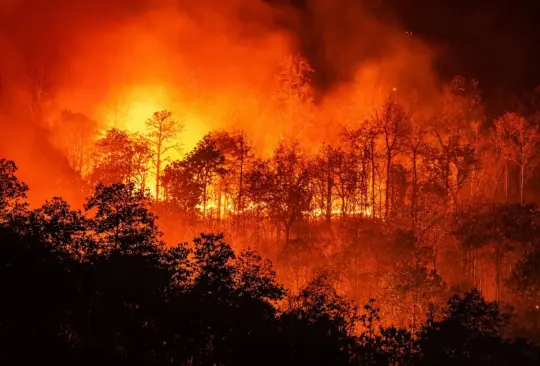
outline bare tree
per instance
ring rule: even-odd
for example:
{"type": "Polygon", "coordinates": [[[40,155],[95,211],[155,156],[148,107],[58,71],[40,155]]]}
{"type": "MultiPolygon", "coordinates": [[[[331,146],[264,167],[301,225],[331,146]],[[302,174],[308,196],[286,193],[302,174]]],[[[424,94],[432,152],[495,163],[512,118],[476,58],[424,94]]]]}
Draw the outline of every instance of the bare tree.
{"type": "Polygon", "coordinates": [[[519,169],[520,199],[520,203],[523,204],[524,185],[531,176],[535,168],[539,161],[537,151],[540,144],[540,128],[533,124],[523,117],[515,113],[508,113],[496,120],[494,128],[495,134],[499,139],[504,141],[504,151],[506,158],[516,164],[519,169]]]}
{"type": "Polygon", "coordinates": [[[425,137],[426,133],[424,126],[420,123],[416,122],[411,125],[411,129],[405,142],[405,148],[411,163],[411,173],[412,175],[411,180],[412,186],[411,199],[412,229],[416,230],[418,207],[419,183],[419,163],[422,155],[425,151],[426,147],[425,137]]]}
{"type": "Polygon", "coordinates": [[[50,127],[50,139],[55,146],[65,154],[71,167],[82,175],[86,175],[91,167],[91,156],[98,133],[97,123],[82,114],[64,110],[57,121],[50,127]]]}
{"type": "Polygon", "coordinates": [[[224,167],[227,171],[227,175],[220,176],[218,191],[218,222],[220,218],[221,206],[221,192],[225,193],[225,198],[231,198],[233,203],[234,211],[238,218],[237,222],[239,224],[240,216],[245,207],[244,201],[245,187],[245,174],[248,166],[253,157],[253,147],[248,140],[245,131],[241,130],[230,133],[223,131],[217,131],[210,134],[207,138],[214,140],[216,147],[223,155],[225,159],[224,163],[224,167]]]}
{"type": "Polygon", "coordinates": [[[352,149],[356,150],[357,159],[361,164],[360,173],[361,181],[361,191],[364,197],[363,201],[367,209],[368,203],[370,199],[371,211],[371,216],[375,217],[377,212],[376,201],[376,178],[378,169],[377,164],[379,154],[377,147],[377,143],[381,133],[380,128],[367,120],[360,128],[350,131],[346,131],[346,135],[351,145],[352,149]],[[368,189],[368,175],[369,179],[370,186],[368,189]]]}
{"type": "Polygon", "coordinates": [[[392,100],[388,100],[381,109],[376,112],[373,118],[373,125],[379,126],[384,144],[385,148],[386,166],[385,204],[385,217],[389,216],[390,192],[390,183],[392,160],[403,150],[410,125],[410,117],[401,106],[392,100]]]}
{"type": "Polygon", "coordinates": [[[156,181],[155,188],[156,201],[158,201],[160,196],[160,181],[163,164],[169,161],[167,153],[173,149],[178,149],[180,146],[178,140],[180,133],[183,131],[184,127],[181,123],[172,118],[172,112],[164,110],[153,113],[153,116],[146,121],[146,125],[149,131],[147,138],[151,148],[152,156],[152,160],[155,170],[156,181]]]}

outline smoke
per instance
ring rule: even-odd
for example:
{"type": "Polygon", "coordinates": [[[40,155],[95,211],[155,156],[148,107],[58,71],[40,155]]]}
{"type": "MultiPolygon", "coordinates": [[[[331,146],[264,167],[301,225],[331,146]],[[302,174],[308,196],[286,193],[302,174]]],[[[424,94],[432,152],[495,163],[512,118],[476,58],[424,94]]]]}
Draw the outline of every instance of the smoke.
{"type": "Polygon", "coordinates": [[[38,185],[54,187],[57,177],[72,174],[66,160],[49,142],[47,131],[64,109],[86,115],[104,129],[112,126],[143,132],[145,119],[156,109],[168,109],[185,124],[184,149],[189,150],[204,133],[216,128],[244,128],[256,144],[263,144],[266,136],[278,134],[270,104],[279,63],[287,54],[300,52],[308,58],[315,70],[314,83],[321,115],[331,115],[345,104],[361,106],[364,114],[393,89],[415,90],[424,95],[433,95],[436,78],[431,67],[433,51],[423,43],[411,37],[395,23],[378,17],[358,0],[311,0],[297,8],[285,2],[255,0],[48,0],[3,0],[0,5],[0,52],[3,56],[0,60],[0,119],[2,131],[10,131],[0,137],[6,154],[21,162],[21,171],[32,188],[38,185]],[[38,174],[33,159],[41,158],[40,166],[47,166],[46,174],[38,174]]]}

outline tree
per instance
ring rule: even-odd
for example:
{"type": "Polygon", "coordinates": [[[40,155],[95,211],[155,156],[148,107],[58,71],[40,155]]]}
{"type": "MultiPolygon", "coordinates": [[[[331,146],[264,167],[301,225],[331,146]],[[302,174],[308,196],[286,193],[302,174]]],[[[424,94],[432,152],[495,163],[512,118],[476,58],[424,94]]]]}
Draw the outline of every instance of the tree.
{"type": "Polygon", "coordinates": [[[420,170],[421,160],[427,149],[427,145],[425,139],[427,132],[423,123],[416,121],[412,121],[410,131],[404,143],[404,149],[410,159],[411,165],[411,181],[412,185],[411,194],[411,205],[412,227],[413,231],[417,231],[418,215],[419,206],[418,203],[420,183],[420,170]]]}
{"type": "Polygon", "coordinates": [[[217,131],[209,134],[207,138],[214,141],[216,148],[220,151],[224,158],[223,167],[228,173],[219,175],[219,180],[217,183],[217,201],[218,221],[221,217],[222,205],[222,194],[225,193],[226,202],[231,199],[234,212],[238,215],[238,220],[245,207],[244,199],[245,193],[245,175],[248,168],[253,159],[253,147],[248,140],[244,131],[230,133],[223,131],[217,131]]]}
{"type": "Polygon", "coordinates": [[[376,180],[378,172],[378,165],[377,161],[379,154],[377,146],[378,140],[381,135],[380,126],[374,125],[371,120],[367,122],[357,129],[350,131],[346,131],[346,136],[356,153],[361,166],[361,176],[364,183],[362,189],[364,196],[364,201],[367,209],[368,194],[370,194],[369,200],[371,204],[371,216],[376,218],[378,210],[376,203],[376,180]],[[369,177],[370,184],[368,189],[367,181],[369,177]]]}
{"type": "Polygon", "coordinates": [[[43,244],[48,246],[53,253],[57,251],[66,254],[79,261],[85,260],[87,256],[92,254],[91,252],[93,245],[92,240],[87,233],[88,227],[88,222],[80,210],[72,210],[68,203],[59,197],[55,197],[49,200],[41,207],[30,212],[28,216],[28,222],[26,223],[25,234],[37,237],[43,244]]]}
{"type": "Polygon", "coordinates": [[[0,225],[4,225],[10,220],[24,211],[27,205],[26,200],[27,196],[28,186],[17,178],[15,174],[17,170],[17,167],[13,161],[7,160],[2,158],[0,161],[0,225]]]}
{"type": "Polygon", "coordinates": [[[520,248],[525,253],[529,252],[532,244],[538,235],[538,209],[534,206],[523,206],[519,204],[498,204],[500,205],[475,206],[468,210],[456,215],[454,224],[450,233],[459,239],[461,247],[472,252],[472,282],[476,286],[476,271],[474,267],[476,252],[483,248],[491,249],[495,271],[496,299],[498,300],[502,291],[503,269],[503,260],[507,254],[520,248]]]}
{"type": "Polygon", "coordinates": [[[282,225],[285,231],[285,244],[289,244],[292,228],[310,208],[311,197],[310,182],[310,176],[307,162],[300,150],[298,143],[292,142],[291,144],[281,143],[275,151],[271,161],[260,161],[254,165],[247,178],[250,196],[253,202],[264,204],[271,218],[278,223],[278,234],[282,225]]]}
{"type": "Polygon", "coordinates": [[[357,169],[357,160],[355,154],[345,150],[340,147],[333,147],[329,145],[323,145],[322,151],[311,161],[311,181],[314,186],[314,195],[316,203],[324,214],[327,222],[330,223],[334,208],[334,199],[337,198],[340,202],[340,213],[344,217],[353,210],[354,213],[356,206],[355,199],[361,177],[357,169]]]}
{"type": "Polygon", "coordinates": [[[194,179],[200,184],[202,191],[203,217],[206,218],[206,211],[209,198],[209,190],[217,176],[224,176],[228,171],[224,168],[225,158],[221,151],[217,147],[216,142],[210,135],[206,135],[197,145],[194,150],[187,155],[184,159],[184,165],[187,166],[190,171],[194,173],[194,179]]]}
{"type": "Polygon", "coordinates": [[[468,81],[459,75],[448,83],[444,88],[441,106],[439,113],[431,122],[430,132],[434,139],[434,143],[427,160],[432,179],[437,183],[444,192],[445,204],[455,205],[458,200],[460,191],[467,180],[475,170],[478,163],[470,134],[470,125],[483,120],[483,110],[477,81],[468,81]]]}
{"type": "Polygon", "coordinates": [[[141,190],[145,190],[150,153],[147,143],[139,135],[131,135],[127,132],[115,129],[107,130],[106,136],[96,142],[96,147],[93,167],[89,177],[91,182],[95,185],[101,183],[107,185],[117,183],[128,184],[132,182],[136,184],[141,190]]]}
{"type": "Polygon", "coordinates": [[[531,176],[539,160],[538,159],[537,149],[540,144],[540,128],[526,120],[525,118],[513,113],[508,113],[495,121],[494,132],[495,136],[503,142],[504,156],[518,166],[519,170],[520,204],[524,204],[524,190],[525,184],[531,176]]]}
{"type": "Polygon", "coordinates": [[[470,176],[477,164],[476,158],[474,154],[474,150],[471,145],[461,141],[462,137],[458,129],[452,130],[447,134],[444,135],[434,132],[439,145],[434,149],[429,149],[426,155],[426,163],[431,181],[436,184],[443,195],[446,205],[450,204],[454,206],[458,203],[459,194],[466,181],[470,176]]]}
{"type": "Polygon", "coordinates": [[[427,269],[424,265],[418,264],[412,265],[404,264],[400,265],[384,279],[383,290],[383,294],[384,302],[388,305],[393,318],[401,320],[405,325],[409,325],[414,333],[418,328],[419,321],[430,309],[434,309],[446,298],[447,290],[446,286],[442,278],[436,271],[427,269]]]}
{"type": "Polygon", "coordinates": [[[65,154],[71,167],[82,175],[86,175],[91,167],[91,157],[98,132],[97,123],[82,114],[64,110],[61,114],[59,119],[51,128],[51,135],[53,144],[65,154]]]}
{"type": "Polygon", "coordinates": [[[134,184],[114,184],[110,186],[100,185],[96,187],[94,194],[88,198],[84,206],[85,213],[89,218],[89,224],[97,245],[97,254],[110,254],[116,252],[131,254],[153,255],[162,244],[159,239],[161,235],[156,225],[154,216],[149,210],[149,197],[143,192],[134,190],[134,184]]]}
{"type": "Polygon", "coordinates": [[[386,101],[381,110],[376,112],[373,118],[372,125],[380,127],[381,136],[384,142],[385,149],[386,163],[385,206],[384,216],[387,218],[389,214],[390,202],[390,184],[391,170],[393,158],[397,156],[403,150],[410,127],[410,116],[406,113],[402,107],[392,100],[386,101]]]}
{"type": "Polygon", "coordinates": [[[165,198],[173,203],[185,213],[194,213],[202,202],[203,192],[204,188],[202,184],[197,178],[199,172],[195,171],[195,167],[183,160],[181,161],[176,161],[166,167],[163,174],[162,183],[165,193],[165,198]]]}
{"type": "Polygon", "coordinates": [[[188,262],[192,268],[187,287],[172,298],[166,320],[168,324],[174,324],[173,333],[167,339],[174,343],[166,347],[176,354],[181,350],[193,364],[222,364],[249,365],[256,359],[261,358],[260,363],[266,365],[278,364],[285,356],[282,350],[281,332],[278,326],[276,309],[272,303],[283,299],[284,289],[275,282],[275,274],[268,262],[264,262],[260,257],[251,251],[244,252],[237,256],[230,246],[224,242],[222,235],[204,234],[194,240],[194,247],[183,262],[184,267],[188,262]]]}
{"type": "MultiPolygon", "coordinates": [[[[479,291],[475,289],[461,297],[457,295],[453,296],[448,302],[443,319],[439,321],[431,320],[425,325],[420,334],[419,344],[422,350],[422,364],[440,364],[483,365],[495,364],[505,359],[504,355],[505,347],[503,336],[508,325],[508,317],[500,312],[498,302],[486,302],[482,297],[479,291]]],[[[507,360],[499,364],[507,364],[507,360]]]]}
{"type": "Polygon", "coordinates": [[[146,121],[146,125],[149,132],[147,138],[150,145],[150,149],[152,156],[152,160],[155,170],[156,181],[155,190],[156,201],[160,200],[160,193],[161,175],[164,162],[165,164],[169,159],[167,153],[173,149],[178,149],[179,145],[178,141],[179,135],[183,130],[184,126],[172,118],[172,113],[168,111],[164,110],[153,113],[153,116],[146,121]]]}
{"type": "Polygon", "coordinates": [[[516,294],[519,294],[521,299],[523,299],[529,309],[534,309],[538,307],[540,303],[540,253],[537,249],[520,259],[513,269],[510,277],[508,280],[508,284],[516,294]]]}
{"type": "Polygon", "coordinates": [[[488,133],[481,142],[480,149],[480,165],[482,166],[481,175],[483,181],[485,192],[485,197],[493,201],[497,201],[500,186],[503,182],[503,192],[504,202],[508,202],[509,184],[509,161],[506,155],[505,142],[497,134],[495,129],[491,128],[488,133]]]}
{"type": "Polygon", "coordinates": [[[369,303],[364,306],[364,313],[358,318],[363,330],[358,339],[358,344],[356,350],[356,357],[358,362],[363,365],[413,365],[417,363],[417,358],[419,350],[411,333],[404,328],[397,328],[393,326],[385,327],[381,325],[380,309],[375,307],[375,299],[370,299],[369,303]]]}
{"type": "Polygon", "coordinates": [[[335,182],[334,181],[334,151],[332,147],[324,144],[322,150],[311,163],[313,191],[316,208],[320,210],[324,215],[327,223],[330,224],[333,213],[333,191],[335,182]]]}
{"type": "Polygon", "coordinates": [[[355,200],[359,185],[363,182],[359,182],[361,176],[358,172],[357,167],[357,159],[354,153],[338,148],[336,148],[332,151],[327,151],[330,155],[330,161],[333,165],[334,173],[334,188],[335,194],[341,202],[340,209],[342,216],[345,217],[348,213],[355,212],[356,204],[355,200]]]}
{"type": "Polygon", "coordinates": [[[322,364],[345,365],[350,364],[353,357],[352,353],[355,341],[354,334],[357,321],[357,310],[353,303],[338,295],[335,290],[329,283],[327,276],[319,275],[307,284],[298,295],[289,298],[289,307],[281,317],[281,321],[290,333],[288,341],[298,353],[296,358],[301,359],[307,364],[322,364]]]}

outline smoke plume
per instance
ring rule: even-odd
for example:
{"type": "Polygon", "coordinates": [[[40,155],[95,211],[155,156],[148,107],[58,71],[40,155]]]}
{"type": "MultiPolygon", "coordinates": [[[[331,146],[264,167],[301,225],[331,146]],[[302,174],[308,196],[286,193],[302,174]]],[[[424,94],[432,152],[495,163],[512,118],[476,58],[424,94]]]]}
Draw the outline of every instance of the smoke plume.
{"type": "Polygon", "coordinates": [[[315,70],[313,78],[318,116],[328,116],[319,119],[318,138],[323,141],[328,128],[340,122],[338,110],[352,106],[358,109],[360,120],[389,92],[399,90],[426,96],[434,95],[436,80],[431,67],[432,49],[416,39],[394,22],[376,16],[366,4],[351,0],[312,0],[296,6],[284,1],[242,0],[83,0],[4,0],[0,5],[0,92],[1,154],[19,161],[22,176],[34,190],[39,185],[38,199],[46,197],[57,188],[59,180],[72,182],[77,176],[58,146],[51,143],[50,130],[64,110],[80,113],[95,121],[100,129],[115,127],[142,132],[146,118],[157,109],[169,109],[186,126],[182,141],[185,150],[189,150],[208,131],[218,128],[244,128],[256,144],[263,145],[268,137],[280,134],[273,122],[275,114],[271,102],[280,61],[289,54],[301,53],[307,57],[315,70]]]}

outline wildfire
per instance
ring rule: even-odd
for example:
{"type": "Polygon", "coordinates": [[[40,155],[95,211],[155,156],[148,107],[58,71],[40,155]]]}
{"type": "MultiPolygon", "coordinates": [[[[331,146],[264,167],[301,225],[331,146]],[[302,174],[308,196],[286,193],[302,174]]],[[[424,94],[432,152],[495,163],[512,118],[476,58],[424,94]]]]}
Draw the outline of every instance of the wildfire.
{"type": "MultiPolygon", "coordinates": [[[[174,149],[169,150],[164,158],[166,162],[174,161],[182,158],[185,153],[193,149],[197,143],[210,129],[204,111],[197,111],[186,103],[182,103],[172,87],[168,87],[164,84],[150,84],[146,85],[135,85],[127,87],[108,98],[103,104],[100,120],[105,121],[102,130],[102,135],[107,129],[116,128],[144,137],[148,135],[149,131],[146,122],[156,111],[167,110],[172,112],[172,118],[178,121],[183,127],[176,140],[174,149]]],[[[146,180],[146,188],[152,196],[156,195],[155,188],[156,178],[154,174],[149,174],[146,180]]]]}
{"type": "Polygon", "coordinates": [[[161,84],[135,85],[128,88],[123,92],[119,92],[104,103],[103,116],[107,128],[119,128],[133,133],[148,134],[146,122],[155,111],[168,110],[173,113],[173,118],[179,121],[184,127],[182,132],[178,137],[178,144],[181,148],[171,153],[170,159],[179,159],[184,152],[192,149],[205,133],[210,131],[203,111],[196,111],[187,103],[183,103],[173,89],[161,84]]]}

